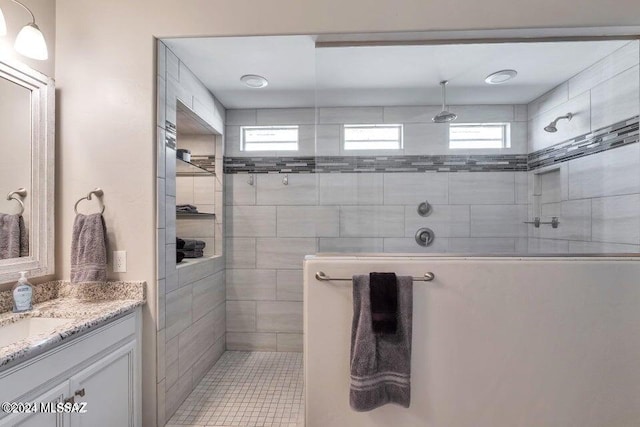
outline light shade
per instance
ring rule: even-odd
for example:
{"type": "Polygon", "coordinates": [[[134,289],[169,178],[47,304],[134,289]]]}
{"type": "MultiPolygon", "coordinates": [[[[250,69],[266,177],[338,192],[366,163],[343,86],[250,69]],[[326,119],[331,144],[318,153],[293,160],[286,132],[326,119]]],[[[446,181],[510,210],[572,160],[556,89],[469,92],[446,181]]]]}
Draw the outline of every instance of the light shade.
{"type": "Polygon", "coordinates": [[[268,82],[266,78],[262,76],[258,75],[250,74],[246,74],[248,75],[243,75],[240,79],[245,85],[251,88],[263,88],[267,86],[268,82]]]}
{"type": "Polygon", "coordinates": [[[489,75],[485,79],[485,83],[494,85],[502,84],[516,77],[518,73],[516,70],[510,69],[503,70],[497,71],[489,75]]]}
{"type": "Polygon", "coordinates": [[[6,23],[4,16],[1,9],[0,10],[0,36],[2,36],[6,35],[7,32],[6,23]]]}
{"type": "Polygon", "coordinates": [[[38,60],[44,60],[48,59],[48,52],[46,43],[43,34],[35,23],[31,23],[24,26],[18,34],[14,46],[17,52],[27,57],[38,60]]]}

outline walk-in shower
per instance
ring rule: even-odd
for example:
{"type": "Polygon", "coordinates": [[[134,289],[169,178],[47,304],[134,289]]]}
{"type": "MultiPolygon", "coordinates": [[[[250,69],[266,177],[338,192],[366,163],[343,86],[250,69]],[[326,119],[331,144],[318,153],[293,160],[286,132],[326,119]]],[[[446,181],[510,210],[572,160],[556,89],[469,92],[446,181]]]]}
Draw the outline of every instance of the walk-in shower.
{"type": "MultiPolygon", "coordinates": [[[[265,388],[270,374],[263,364],[272,360],[272,355],[232,354],[220,360],[234,362],[232,368],[205,372],[224,351],[300,353],[303,346],[303,261],[306,255],[385,255],[397,260],[420,255],[443,258],[459,255],[468,263],[490,256],[521,258],[546,255],[640,254],[640,145],[637,140],[640,105],[639,43],[635,40],[608,40],[473,44],[349,45],[320,43],[312,36],[168,39],[162,77],[167,92],[158,96],[170,106],[178,101],[202,119],[218,123],[215,152],[202,152],[203,170],[174,186],[169,176],[176,144],[169,106],[159,124],[165,137],[159,164],[166,166],[161,209],[163,218],[171,218],[168,203],[203,203],[209,218],[181,218],[178,232],[207,231],[221,257],[211,268],[180,269],[175,278],[175,259],[162,255],[166,276],[167,327],[157,333],[164,350],[162,393],[166,393],[166,420],[186,423],[192,406],[206,391],[222,400],[209,408],[222,421],[218,409],[235,405],[242,401],[233,387],[216,387],[229,382],[243,360],[250,360],[260,379],[255,385],[248,376],[242,393],[265,388]],[[175,344],[215,329],[216,341],[210,342],[211,358],[201,360],[204,344],[182,357],[175,344]],[[212,274],[224,287],[211,298],[223,308],[207,311],[200,294],[208,285],[198,274],[212,274]],[[242,76],[255,74],[270,82],[257,90],[240,81],[242,76]],[[185,304],[204,314],[203,320],[182,318],[175,313],[185,304]],[[202,106],[198,98],[214,97],[216,113],[202,106]],[[185,370],[192,378],[188,385],[181,383],[185,370]],[[203,185],[207,179],[215,184],[212,191],[203,185]],[[186,406],[178,407],[194,391],[186,406]],[[493,74],[498,80],[484,81],[493,74]]],[[[300,359],[287,353],[282,360],[295,362],[296,368],[280,372],[296,389],[285,397],[290,407],[274,409],[290,420],[301,413],[300,359]]],[[[268,414],[273,403],[251,394],[251,407],[268,414]]],[[[202,137],[189,139],[196,154],[202,137]]],[[[167,237],[164,248],[175,251],[174,243],[167,237]]],[[[167,219],[165,237],[176,227],[167,219]]],[[[350,277],[351,269],[334,277],[350,277]]],[[[330,293],[338,289],[322,283],[330,293]]]]}

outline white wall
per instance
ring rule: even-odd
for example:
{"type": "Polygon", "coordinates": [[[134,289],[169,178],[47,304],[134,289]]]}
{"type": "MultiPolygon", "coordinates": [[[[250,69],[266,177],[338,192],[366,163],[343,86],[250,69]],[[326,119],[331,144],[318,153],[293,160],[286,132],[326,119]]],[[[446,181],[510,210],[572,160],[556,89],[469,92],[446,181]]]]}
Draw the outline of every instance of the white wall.
{"type": "Polygon", "coordinates": [[[334,258],[316,257],[305,262],[305,378],[307,427],[363,427],[404,426],[449,427],[543,426],[618,427],[640,425],[640,370],[636,367],[640,354],[640,289],[637,285],[638,261],[547,259],[478,259],[414,258],[410,260],[378,257],[334,258]],[[398,274],[419,277],[429,270],[435,274],[434,282],[415,282],[413,287],[412,394],[410,409],[388,405],[370,412],[358,413],[349,408],[349,371],[352,306],[352,286],[350,282],[318,282],[313,275],[318,271],[337,278],[376,271],[394,271],[398,274]]]}

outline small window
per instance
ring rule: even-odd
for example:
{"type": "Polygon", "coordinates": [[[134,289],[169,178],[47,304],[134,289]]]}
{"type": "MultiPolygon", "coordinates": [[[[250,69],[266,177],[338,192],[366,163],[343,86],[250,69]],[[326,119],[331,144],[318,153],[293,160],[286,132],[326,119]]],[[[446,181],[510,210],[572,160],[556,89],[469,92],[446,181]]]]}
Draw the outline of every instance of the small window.
{"type": "Polygon", "coordinates": [[[510,145],[510,127],[509,123],[467,123],[463,124],[450,124],[449,131],[449,148],[454,149],[495,149],[508,148],[510,145]]]}
{"type": "Polygon", "coordinates": [[[241,129],[241,151],[298,151],[298,146],[299,137],[298,130],[298,126],[243,126],[241,129]]]}
{"type": "Polygon", "coordinates": [[[343,137],[345,150],[397,150],[402,149],[403,130],[403,126],[399,124],[368,124],[366,125],[344,125],[343,137]]]}

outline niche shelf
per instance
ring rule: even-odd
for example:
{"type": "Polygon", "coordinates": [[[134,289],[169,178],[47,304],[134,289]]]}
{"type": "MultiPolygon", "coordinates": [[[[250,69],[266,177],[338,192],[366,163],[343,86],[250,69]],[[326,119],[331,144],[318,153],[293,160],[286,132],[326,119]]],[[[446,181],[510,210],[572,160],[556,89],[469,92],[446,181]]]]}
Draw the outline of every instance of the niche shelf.
{"type": "Polygon", "coordinates": [[[215,172],[209,170],[204,167],[191,162],[188,162],[177,157],[176,168],[176,176],[178,177],[183,176],[187,177],[200,176],[215,176],[215,172]]]}
{"type": "Polygon", "coordinates": [[[193,213],[177,212],[176,214],[176,218],[193,219],[213,219],[217,216],[216,215],[215,213],[193,213]]]}

